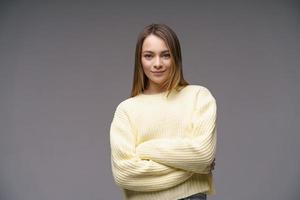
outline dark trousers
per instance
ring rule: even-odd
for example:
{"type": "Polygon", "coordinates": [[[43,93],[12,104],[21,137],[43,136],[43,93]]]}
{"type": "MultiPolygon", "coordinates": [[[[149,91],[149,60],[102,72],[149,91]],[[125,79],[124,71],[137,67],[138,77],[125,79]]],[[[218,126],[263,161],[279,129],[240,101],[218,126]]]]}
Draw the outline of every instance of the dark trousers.
{"type": "Polygon", "coordinates": [[[204,193],[198,193],[184,198],[178,199],[181,200],[206,200],[207,199],[207,195],[204,193]]]}

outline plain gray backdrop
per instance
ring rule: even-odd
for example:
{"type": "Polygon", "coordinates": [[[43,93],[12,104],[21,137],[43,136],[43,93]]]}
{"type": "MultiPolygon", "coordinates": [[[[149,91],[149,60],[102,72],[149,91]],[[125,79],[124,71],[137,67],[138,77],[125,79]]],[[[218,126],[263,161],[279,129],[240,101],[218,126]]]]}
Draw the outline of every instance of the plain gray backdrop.
{"type": "Polygon", "coordinates": [[[177,33],[182,49],[184,78],[191,84],[198,84],[207,87],[216,98],[218,106],[218,142],[216,164],[214,172],[216,195],[207,197],[211,200],[300,200],[300,158],[299,153],[300,137],[299,133],[300,71],[300,7],[299,1],[109,1],[12,1],[0,2],[0,171],[0,200],[117,200],[122,198],[121,190],[114,183],[111,171],[110,160],[109,128],[116,106],[122,101],[129,97],[132,85],[135,43],[138,35],[143,27],[151,23],[165,23],[177,33]]]}

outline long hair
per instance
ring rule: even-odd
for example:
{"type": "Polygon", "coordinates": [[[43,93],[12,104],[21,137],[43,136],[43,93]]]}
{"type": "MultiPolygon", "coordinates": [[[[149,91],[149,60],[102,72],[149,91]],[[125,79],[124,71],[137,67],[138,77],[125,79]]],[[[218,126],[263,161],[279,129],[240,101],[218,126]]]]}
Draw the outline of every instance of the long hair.
{"type": "Polygon", "coordinates": [[[148,25],[139,33],[136,45],[135,54],[135,58],[134,73],[132,89],[131,94],[131,98],[143,92],[146,88],[149,82],[148,78],[144,73],[141,61],[141,56],[142,46],[144,41],[146,37],[152,34],[160,38],[164,41],[170,52],[171,56],[171,62],[172,64],[170,72],[167,79],[162,86],[168,90],[168,96],[172,89],[178,90],[178,89],[190,84],[184,79],[183,75],[182,64],[181,49],[179,41],[177,36],[171,28],[164,24],[157,24],[153,23],[148,25]]]}

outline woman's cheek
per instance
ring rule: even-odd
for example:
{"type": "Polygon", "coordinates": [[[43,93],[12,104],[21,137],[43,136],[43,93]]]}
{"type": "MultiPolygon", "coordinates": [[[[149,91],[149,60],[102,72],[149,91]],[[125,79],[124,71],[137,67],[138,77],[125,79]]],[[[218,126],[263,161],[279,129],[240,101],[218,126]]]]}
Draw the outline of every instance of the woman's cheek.
{"type": "Polygon", "coordinates": [[[151,68],[151,62],[147,61],[146,61],[144,65],[145,65],[146,68],[151,68]]]}

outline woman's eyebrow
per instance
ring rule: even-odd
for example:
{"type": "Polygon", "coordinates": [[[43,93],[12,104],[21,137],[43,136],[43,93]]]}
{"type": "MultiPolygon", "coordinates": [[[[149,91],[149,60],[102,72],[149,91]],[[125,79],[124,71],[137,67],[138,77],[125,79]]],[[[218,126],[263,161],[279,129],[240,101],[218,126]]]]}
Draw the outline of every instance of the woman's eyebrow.
{"type": "MultiPolygon", "coordinates": [[[[145,51],[142,52],[144,53],[153,53],[153,51],[147,50],[145,51]]],[[[170,50],[165,50],[160,53],[168,53],[169,51],[170,50]]]]}

